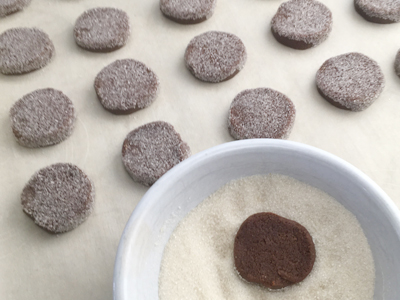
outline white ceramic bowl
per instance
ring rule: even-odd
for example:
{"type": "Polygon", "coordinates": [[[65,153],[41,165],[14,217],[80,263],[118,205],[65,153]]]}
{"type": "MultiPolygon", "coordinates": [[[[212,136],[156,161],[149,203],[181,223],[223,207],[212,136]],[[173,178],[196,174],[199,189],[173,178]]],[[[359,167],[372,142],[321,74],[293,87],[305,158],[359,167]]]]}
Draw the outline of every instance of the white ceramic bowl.
{"type": "Polygon", "coordinates": [[[354,214],[361,224],[372,250],[376,269],[376,276],[374,300],[400,300],[400,213],[388,196],[369,178],[353,166],[331,154],[309,146],[289,141],[258,139],[230,142],[204,151],[184,161],[168,172],[151,187],[137,206],[129,220],[123,233],[118,249],[114,273],[114,300],[158,300],[158,279],[163,250],[173,230],[185,214],[195,207],[204,199],[232,179],[259,174],[278,173],[290,176],[320,189],[332,196],[354,214]]]}

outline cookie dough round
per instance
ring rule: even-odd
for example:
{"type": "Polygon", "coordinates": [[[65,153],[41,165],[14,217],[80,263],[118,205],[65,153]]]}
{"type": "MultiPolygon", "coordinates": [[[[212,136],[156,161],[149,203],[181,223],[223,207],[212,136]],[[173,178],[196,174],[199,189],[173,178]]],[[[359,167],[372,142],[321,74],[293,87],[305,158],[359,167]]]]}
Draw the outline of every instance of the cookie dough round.
{"type": "Polygon", "coordinates": [[[304,50],[318,45],[327,39],[332,29],[332,14],[328,7],[318,1],[312,0],[291,0],[280,5],[277,12],[274,16],[271,23],[271,29],[275,38],[282,44],[295,49],[304,50]]]}
{"type": "Polygon", "coordinates": [[[159,80],[156,74],[149,68],[141,62],[131,59],[124,59],[115,61],[103,69],[95,78],[94,87],[99,100],[105,109],[115,114],[129,114],[149,106],[154,102],[157,96],[159,88],[159,80]]]}
{"type": "Polygon", "coordinates": [[[293,103],[288,97],[277,91],[267,88],[257,88],[255,89],[247,89],[238,94],[233,101],[230,107],[228,119],[228,128],[231,135],[236,139],[268,138],[283,139],[288,138],[294,123],[296,111],[293,103]]]}
{"type": "Polygon", "coordinates": [[[186,66],[194,76],[203,81],[216,83],[227,80],[233,77],[243,68],[247,58],[247,54],[246,49],[242,41],[235,35],[228,33],[216,31],[210,31],[199,35],[192,39],[186,49],[184,57],[186,66]]]}
{"type": "Polygon", "coordinates": [[[329,59],[321,66],[316,75],[316,82],[319,93],[330,103],[339,108],[354,111],[362,111],[369,107],[379,96],[383,90],[385,84],[384,80],[384,76],[380,67],[375,61],[360,53],[353,52],[351,53],[343,54],[329,59]]]}
{"type": "Polygon", "coordinates": [[[59,163],[43,168],[33,175],[23,190],[21,197],[23,211],[31,217],[37,225],[53,233],[60,233],[69,231],[75,228],[87,219],[93,208],[95,193],[93,184],[86,174],[76,166],[68,163],[59,163]]]}
{"type": "Polygon", "coordinates": [[[22,10],[27,6],[30,4],[31,0],[0,0],[0,17],[4,17],[6,16],[22,10]]]}
{"type": "Polygon", "coordinates": [[[235,267],[240,276],[247,281],[259,284],[271,289],[279,289],[299,282],[305,279],[312,269],[314,264],[316,254],[314,244],[311,236],[305,227],[294,221],[282,217],[272,213],[265,212],[255,214],[246,219],[242,224],[236,235],[234,243],[234,257],[235,267]]]}
{"type": "Polygon", "coordinates": [[[395,60],[394,66],[396,74],[400,77],[400,50],[399,50],[396,55],[395,60]]]}
{"type": "Polygon", "coordinates": [[[50,88],[37,90],[24,96],[14,104],[10,110],[11,128],[19,144],[26,147],[42,147],[56,144],[62,142],[70,136],[73,130],[75,121],[75,110],[72,101],[64,94],[60,91],[50,88]]]}
{"type": "Polygon", "coordinates": [[[202,22],[210,18],[214,11],[216,4],[216,0],[160,0],[160,8],[163,14],[168,18],[178,23],[185,24],[194,24],[202,22]]]}
{"type": "Polygon", "coordinates": [[[35,28],[13,28],[6,31],[0,35],[0,72],[7,75],[22,74],[30,72],[41,68],[45,66],[49,63],[55,52],[54,46],[48,35],[39,29],[35,28]]]}
{"type": "Polygon", "coordinates": [[[355,9],[365,20],[376,23],[385,24],[395,23],[400,21],[400,0],[354,0],[355,9]]]}
{"type": "Polygon", "coordinates": [[[95,8],[85,11],[77,20],[74,29],[74,37],[76,42],[81,48],[95,52],[110,52],[119,49],[125,45],[130,35],[130,24],[128,15],[122,10],[114,8],[95,8]]]}
{"type": "Polygon", "coordinates": [[[182,141],[181,136],[177,133],[172,125],[166,122],[160,121],[156,121],[144,125],[130,132],[124,141],[122,149],[122,157],[123,163],[127,171],[134,180],[147,186],[154,184],[160,177],[177,164],[190,156],[190,149],[188,145],[182,141]]]}

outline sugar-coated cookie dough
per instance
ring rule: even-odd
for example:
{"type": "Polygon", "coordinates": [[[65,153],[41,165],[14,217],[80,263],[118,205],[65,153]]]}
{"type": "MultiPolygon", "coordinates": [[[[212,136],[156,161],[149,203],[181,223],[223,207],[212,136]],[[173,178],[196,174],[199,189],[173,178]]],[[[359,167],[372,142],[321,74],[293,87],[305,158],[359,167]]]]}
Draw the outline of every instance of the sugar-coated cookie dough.
{"type": "Polygon", "coordinates": [[[400,77],[400,50],[399,50],[396,55],[395,60],[394,66],[396,74],[400,77]]]}
{"type": "Polygon", "coordinates": [[[123,163],[127,171],[134,180],[147,186],[150,186],[169,170],[180,162],[189,157],[190,153],[190,148],[181,138],[172,125],[166,122],[160,121],[156,121],[143,125],[129,133],[124,141],[122,149],[122,157],[123,163]]]}
{"type": "Polygon", "coordinates": [[[85,173],[76,166],[68,163],[57,163],[42,169],[33,175],[23,190],[21,197],[23,211],[31,217],[37,225],[53,233],[60,233],[70,231],[78,226],[87,219],[92,211],[95,194],[94,187],[91,181],[85,173]]]}
{"type": "Polygon", "coordinates": [[[31,0],[0,0],[0,17],[4,17],[24,9],[24,8],[30,4],[31,0]]]}
{"type": "Polygon", "coordinates": [[[94,85],[96,93],[101,103],[105,109],[115,114],[129,114],[149,106],[154,102],[157,96],[159,88],[159,80],[156,74],[144,64],[138,61],[131,59],[123,59],[114,62],[102,69],[95,79],[94,85]]]}
{"type": "Polygon", "coordinates": [[[242,41],[235,35],[228,33],[216,31],[210,31],[199,35],[192,39],[186,49],[184,57],[186,66],[194,76],[203,81],[216,83],[227,80],[233,77],[243,68],[247,58],[247,54],[246,49],[242,41]]]}
{"type": "Polygon", "coordinates": [[[376,23],[386,24],[395,23],[400,21],[400,0],[354,0],[354,5],[356,10],[365,20],[376,23]]]}
{"type": "Polygon", "coordinates": [[[316,82],[319,93],[330,103],[340,108],[353,111],[362,111],[369,107],[379,96],[383,90],[385,83],[384,76],[381,69],[376,61],[360,53],[353,52],[336,56],[325,61],[318,71],[316,77],[316,82]]]}
{"type": "Polygon", "coordinates": [[[163,14],[168,18],[178,23],[185,24],[194,24],[202,22],[206,20],[211,17],[214,11],[216,4],[216,0],[160,0],[160,8],[163,14]]]}
{"type": "Polygon", "coordinates": [[[280,5],[277,12],[272,19],[271,26],[272,32],[277,41],[289,47],[302,50],[310,48],[318,45],[327,39],[332,29],[332,14],[328,7],[318,1],[312,0],[291,0],[280,5]]]}
{"type": "Polygon", "coordinates": [[[73,130],[75,121],[75,110],[72,101],[64,94],[60,91],[50,88],[37,90],[24,96],[14,104],[10,110],[11,128],[19,144],[26,147],[42,147],[56,144],[61,142],[70,136],[73,130]]]}
{"type": "Polygon", "coordinates": [[[295,221],[287,219],[273,213],[267,212],[261,212],[250,216],[242,223],[236,235],[234,243],[234,255],[235,267],[240,276],[247,281],[259,284],[271,289],[279,289],[302,281],[312,270],[316,256],[314,243],[311,236],[305,227],[295,221]]]}
{"type": "Polygon", "coordinates": [[[100,7],[85,11],[76,21],[74,29],[74,37],[77,44],[84,49],[95,52],[110,52],[119,49],[125,45],[130,35],[130,24],[128,14],[120,9],[112,8],[106,8],[100,7]]]}
{"type": "Polygon", "coordinates": [[[257,88],[245,90],[238,94],[232,102],[229,110],[228,123],[228,128],[231,135],[236,139],[267,138],[286,139],[289,135],[294,123],[296,111],[293,103],[288,97],[277,91],[267,88],[257,88]]]}
{"type": "Polygon", "coordinates": [[[41,68],[45,66],[49,63],[55,52],[54,46],[48,35],[40,29],[34,28],[13,28],[3,32],[0,36],[0,72],[8,75],[29,73],[30,72],[41,68]]]}

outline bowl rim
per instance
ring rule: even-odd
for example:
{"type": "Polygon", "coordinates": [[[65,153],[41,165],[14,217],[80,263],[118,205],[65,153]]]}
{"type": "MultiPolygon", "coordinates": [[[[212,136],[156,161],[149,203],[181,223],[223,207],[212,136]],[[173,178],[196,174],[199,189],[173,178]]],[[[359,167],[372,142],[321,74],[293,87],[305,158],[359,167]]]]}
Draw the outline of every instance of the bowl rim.
{"type": "Polygon", "coordinates": [[[124,252],[126,242],[129,238],[128,233],[132,234],[132,228],[133,224],[140,220],[143,211],[149,202],[156,201],[153,195],[155,191],[167,184],[171,184],[174,180],[183,170],[194,167],[211,157],[223,153],[243,151],[244,149],[265,148],[263,147],[282,149],[299,152],[325,161],[330,164],[338,166],[347,172],[356,177],[370,187],[379,197],[375,199],[384,207],[390,216],[398,225],[395,229],[400,236],[400,210],[390,198],[373,180],[360,170],[348,162],[337,156],[319,148],[298,142],[274,139],[249,139],[228,142],[209,148],[198,153],[181,162],[167,172],[149,188],[137,204],[123,230],[116,253],[113,278],[113,300],[128,300],[127,295],[124,295],[124,284],[122,271],[124,267],[123,263],[126,252],[124,252]]]}

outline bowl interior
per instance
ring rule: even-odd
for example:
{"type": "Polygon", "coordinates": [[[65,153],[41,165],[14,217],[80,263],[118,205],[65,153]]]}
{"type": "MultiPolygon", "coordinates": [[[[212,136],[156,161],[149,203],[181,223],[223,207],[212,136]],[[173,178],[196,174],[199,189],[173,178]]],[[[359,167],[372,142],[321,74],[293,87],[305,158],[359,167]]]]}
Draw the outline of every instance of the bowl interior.
{"type": "Polygon", "coordinates": [[[141,299],[158,299],[158,277],[164,247],[175,227],[184,216],[204,199],[230,180],[253,175],[275,173],[286,175],[321,189],[336,199],[356,216],[362,227],[370,245],[375,263],[376,275],[374,300],[397,300],[400,293],[400,215],[397,208],[383,191],[368,177],[346,162],[324,151],[288,140],[253,140],[237,141],[221,145],[202,152],[181,163],[166,174],[152,186],[139,203],[128,222],[121,239],[117,255],[114,274],[114,300],[141,299]]]}

